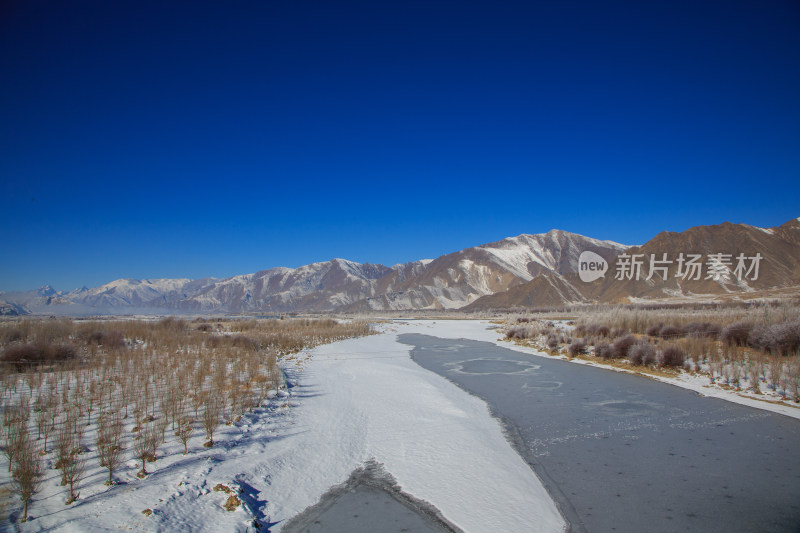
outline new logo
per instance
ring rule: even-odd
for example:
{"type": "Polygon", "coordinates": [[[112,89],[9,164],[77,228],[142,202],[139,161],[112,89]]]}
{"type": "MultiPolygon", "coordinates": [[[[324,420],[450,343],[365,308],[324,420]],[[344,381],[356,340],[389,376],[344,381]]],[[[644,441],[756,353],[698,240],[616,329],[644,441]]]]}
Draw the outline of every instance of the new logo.
{"type": "Polygon", "coordinates": [[[596,253],[589,251],[583,251],[579,257],[578,266],[578,272],[581,280],[585,282],[592,282],[604,276],[608,269],[608,264],[606,260],[596,253]]]}

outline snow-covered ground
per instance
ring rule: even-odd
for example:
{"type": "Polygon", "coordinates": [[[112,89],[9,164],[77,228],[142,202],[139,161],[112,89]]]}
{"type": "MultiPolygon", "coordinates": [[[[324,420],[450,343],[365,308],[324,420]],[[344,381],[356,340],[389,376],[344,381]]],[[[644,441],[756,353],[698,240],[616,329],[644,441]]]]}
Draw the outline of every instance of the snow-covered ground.
{"type": "MultiPolygon", "coordinates": [[[[504,438],[499,420],[492,418],[485,403],[445,379],[416,365],[409,357],[409,346],[396,342],[397,333],[424,333],[446,338],[464,338],[497,342],[498,333],[486,330],[488,323],[475,321],[417,321],[382,325],[383,334],[325,345],[296,356],[287,372],[294,386],[289,397],[275,398],[268,407],[246,416],[234,426],[223,426],[215,435],[215,447],[202,448],[203,436],[195,436],[186,457],[179,452],[180,443],[170,435],[156,462],[147,464],[150,475],[143,480],[134,476],[139,467],[132,459],[116,477],[122,483],[109,488],[103,484],[108,474],[97,465],[92,435],[86,437],[87,474],[77,502],[66,507],[64,488],[58,485],[59,472],[47,467],[43,491],[33,498],[29,523],[9,525],[10,530],[109,531],[128,529],[155,531],[252,531],[254,519],[263,525],[261,530],[280,531],[282,523],[316,502],[331,486],[345,481],[353,470],[371,459],[383,464],[404,491],[437,507],[447,520],[468,532],[497,531],[562,531],[565,523],[537,477],[504,438]],[[213,490],[219,483],[236,491],[243,504],[230,513],[223,508],[229,494],[213,490]]],[[[18,505],[12,494],[2,493],[4,512],[16,513],[18,505]]],[[[8,481],[8,473],[1,473],[0,482],[8,481]]]]}
{"type": "MultiPolygon", "coordinates": [[[[233,426],[222,426],[215,435],[216,446],[206,449],[201,434],[192,438],[189,455],[181,455],[181,444],[168,432],[168,443],[159,449],[159,460],[147,465],[151,474],[143,480],[134,475],[140,466],[132,458],[115,477],[121,483],[109,488],[103,484],[108,474],[97,465],[92,434],[85,435],[87,473],[77,503],[65,506],[66,494],[52,465],[52,452],[46,458],[44,489],[32,500],[29,523],[5,525],[8,530],[108,531],[133,528],[151,531],[254,531],[254,519],[262,525],[261,531],[280,531],[282,523],[316,502],[330,487],[345,481],[354,469],[371,459],[383,464],[404,491],[437,507],[446,519],[466,531],[528,531],[561,531],[565,523],[537,477],[504,438],[500,423],[491,416],[485,403],[443,378],[418,366],[409,358],[409,346],[398,343],[395,336],[402,333],[421,333],[445,338],[484,341],[531,355],[549,357],[533,349],[500,340],[502,335],[486,321],[445,320],[441,321],[397,321],[380,325],[382,334],[338,342],[301,353],[289,362],[287,372],[294,385],[289,396],[282,395],[233,426]],[[223,508],[229,494],[212,490],[220,483],[236,491],[243,504],[231,513],[223,508]]],[[[708,377],[687,375],[657,379],[704,394],[799,418],[800,409],[744,397],[734,392],[708,386],[708,377]]],[[[8,472],[0,468],[0,531],[9,512],[13,518],[19,509],[18,499],[8,491],[8,472]]]]}

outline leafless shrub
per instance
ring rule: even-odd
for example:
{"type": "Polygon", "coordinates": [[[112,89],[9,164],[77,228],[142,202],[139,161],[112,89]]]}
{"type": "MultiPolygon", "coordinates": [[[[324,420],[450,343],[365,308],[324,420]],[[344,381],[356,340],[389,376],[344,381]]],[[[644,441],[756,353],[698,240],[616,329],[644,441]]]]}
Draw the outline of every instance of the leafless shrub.
{"type": "Polygon", "coordinates": [[[24,443],[24,439],[27,438],[28,431],[25,423],[18,418],[14,418],[6,422],[6,429],[2,446],[2,451],[8,461],[8,471],[11,472],[13,467],[14,462],[17,458],[24,443]]]}
{"type": "Polygon", "coordinates": [[[788,370],[788,384],[793,393],[793,398],[796,403],[800,403],[800,361],[794,361],[790,366],[788,370]]]}
{"type": "Polygon", "coordinates": [[[610,337],[615,339],[623,336],[628,334],[629,332],[630,331],[624,328],[612,328],[610,337]]]}
{"type": "Polygon", "coordinates": [[[668,367],[683,367],[686,357],[685,353],[678,345],[670,345],[661,350],[658,357],[658,361],[661,366],[668,367]]]}
{"type": "Polygon", "coordinates": [[[21,329],[12,326],[12,327],[5,328],[5,327],[0,330],[0,341],[5,344],[9,344],[15,342],[23,340],[25,338],[24,334],[21,329]]]}
{"type": "Polygon", "coordinates": [[[157,328],[165,332],[170,333],[181,333],[185,331],[188,326],[185,320],[172,317],[168,317],[163,319],[157,323],[157,328]]]}
{"type": "Polygon", "coordinates": [[[178,436],[180,440],[184,446],[184,454],[188,454],[188,443],[194,433],[194,428],[193,423],[194,421],[190,418],[186,417],[181,420],[179,424],[178,431],[178,436]]]}
{"type": "Polygon", "coordinates": [[[626,335],[626,336],[619,338],[612,344],[611,349],[611,354],[613,358],[618,359],[624,358],[628,356],[628,351],[636,342],[636,338],[631,335],[626,335]]]}
{"type": "Polygon", "coordinates": [[[547,336],[546,340],[546,344],[549,349],[554,350],[559,346],[561,340],[559,335],[555,334],[556,333],[552,333],[547,336]]]}
{"type": "Polygon", "coordinates": [[[685,335],[693,337],[714,339],[719,338],[722,328],[717,324],[706,322],[690,322],[682,326],[682,329],[685,335]]]}
{"type": "Polygon", "coordinates": [[[101,466],[105,467],[108,471],[108,478],[106,485],[113,485],[113,474],[121,466],[124,459],[124,452],[122,446],[123,423],[119,413],[112,413],[98,418],[98,428],[96,445],[101,466]]]}
{"type": "Polygon", "coordinates": [[[83,479],[85,472],[85,458],[79,454],[79,450],[76,448],[62,460],[62,470],[64,478],[68,487],[68,497],[66,504],[68,505],[74,502],[79,498],[80,494],[75,490],[79,488],[80,483],[83,479]]]}
{"type": "Polygon", "coordinates": [[[526,327],[515,326],[517,327],[512,327],[507,330],[506,334],[506,338],[511,339],[525,339],[529,337],[529,329],[526,327]]]}
{"type": "Polygon", "coordinates": [[[594,355],[603,359],[609,359],[613,357],[613,353],[611,345],[606,342],[600,342],[595,345],[594,355]]]}
{"type": "Polygon", "coordinates": [[[800,320],[785,322],[767,325],[755,325],[750,331],[748,336],[747,343],[752,347],[767,352],[787,356],[791,354],[797,354],[800,349],[800,320]]]}
{"type": "Polygon", "coordinates": [[[62,363],[75,359],[77,355],[77,351],[73,346],[64,344],[54,345],[39,344],[35,345],[31,344],[23,345],[12,345],[6,348],[1,358],[4,363],[10,363],[14,365],[18,371],[24,371],[29,369],[31,365],[49,363],[62,363]]]}
{"type": "Polygon", "coordinates": [[[748,343],[748,338],[753,327],[753,323],[749,321],[740,321],[724,327],[721,332],[720,336],[720,340],[724,343],[731,346],[746,346],[748,343]]]}
{"type": "Polygon", "coordinates": [[[55,413],[57,398],[51,393],[44,394],[40,393],[37,399],[36,418],[36,423],[40,438],[44,438],[43,448],[43,452],[47,454],[47,443],[49,438],[55,429],[54,419],[57,414],[55,413]]]}
{"type": "Polygon", "coordinates": [[[67,418],[63,418],[58,425],[54,441],[56,461],[54,467],[62,471],[62,476],[61,485],[67,485],[66,475],[63,469],[69,458],[76,448],[74,432],[74,424],[67,418]]]}
{"type": "Polygon", "coordinates": [[[568,350],[570,357],[574,357],[578,355],[587,353],[586,343],[582,341],[574,341],[569,345],[568,350]]]}
{"type": "Polygon", "coordinates": [[[206,434],[207,441],[203,446],[210,447],[214,445],[213,436],[214,431],[219,424],[222,414],[222,405],[220,400],[214,394],[208,394],[204,403],[204,408],[202,421],[206,434]]]}
{"type": "Polygon", "coordinates": [[[684,336],[684,333],[682,329],[675,326],[669,325],[664,325],[660,330],[658,334],[662,339],[673,339],[684,336]]]}
{"type": "Polygon", "coordinates": [[[235,335],[230,338],[231,342],[231,346],[255,351],[260,348],[259,343],[253,339],[244,335],[235,335]]]}
{"type": "Polygon", "coordinates": [[[22,432],[16,453],[15,452],[12,470],[12,479],[13,485],[24,505],[23,515],[21,522],[27,522],[29,503],[32,497],[40,488],[42,476],[42,469],[40,456],[33,441],[27,432],[22,432]]]}
{"type": "Polygon", "coordinates": [[[141,434],[145,441],[149,446],[149,456],[147,459],[148,462],[155,462],[157,459],[157,452],[158,448],[162,442],[161,429],[157,423],[154,422],[147,424],[141,434]]]}
{"type": "Polygon", "coordinates": [[[656,349],[649,343],[640,341],[631,346],[628,351],[628,358],[631,363],[635,365],[649,366],[656,362],[656,349]]]}
{"type": "Polygon", "coordinates": [[[653,337],[656,337],[660,335],[661,330],[664,325],[663,323],[659,322],[659,323],[651,325],[650,326],[646,328],[646,335],[653,337]]]}
{"type": "Polygon", "coordinates": [[[609,327],[604,325],[597,325],[595,326],[590,326],[589,330],[593,334],[598,336],[602,338],[606,338],[610,336],[611,331],[609,327]]]}
{"type": "Polygon", "coordinates": [[[142,468],[137,474],[138,477],[143,478],[149,473],[146,470],[146,462],[155,460],[154,450],[159,446],[158,434],[154,426],[148,425],[138,432],[138,434],[134,440],[134,457],[142,462],[142,468]]]}
{"type": "Polygon", "coordinates": [[[69,410],[56,432],[55,447],[57,461],[55,466],[62,472],[62,485],[68,486],[68,497],[66,504],[71,504],[80,496],[76,491],[85,471],[85,462],[82,453],[80,433],[76,431],[84,426],[80,422],[75,410],[69,410]]]}

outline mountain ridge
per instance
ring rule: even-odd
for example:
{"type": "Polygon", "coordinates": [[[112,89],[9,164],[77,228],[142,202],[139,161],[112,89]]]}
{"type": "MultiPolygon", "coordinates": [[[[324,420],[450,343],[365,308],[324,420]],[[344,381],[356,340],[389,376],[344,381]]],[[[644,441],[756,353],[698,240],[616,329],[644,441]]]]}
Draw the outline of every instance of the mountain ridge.
{"type": "Polygon", "coordinates": [[[226,278],[189,278],[117,279],[97,287],[60,292],[47,285],[32,291],[0,293],[0,312],[8,315],[32,313],[92,314],[99,311],[120,314],[139,312],[166,313],[218,313],[353,312],[461,309],[471,311],[511,307],[538,307],[580,303],[629,301],[633,298],[657,299],[678,295],[687,296],[756,291],[769,288],[800,285],[800,219],[793,219],[780,226],[765,228],[727,222],[711,226],[696,226],[681,232],[662,231],[642,245],[630,246],[555,229],[540,234],[523,234],[453,252],[438,257],[387,266],[374,263],[359,263],[340,258],[308,264],[296,268],[276,267],[226,278]],[[683,251],[707,255],[717,252],[734,252],[736,247],[749,254],[763,251],[768,268],[760,279],[750,283],[702,280],[684,282],[673,278],[653,281],[615,279],[612,262],[622,254],[675,254],[683,251]],[[578,257],[586,250],[602,256],[610,265],[608,275],[593,283],[581,282],[578,273],[578,257]]]}

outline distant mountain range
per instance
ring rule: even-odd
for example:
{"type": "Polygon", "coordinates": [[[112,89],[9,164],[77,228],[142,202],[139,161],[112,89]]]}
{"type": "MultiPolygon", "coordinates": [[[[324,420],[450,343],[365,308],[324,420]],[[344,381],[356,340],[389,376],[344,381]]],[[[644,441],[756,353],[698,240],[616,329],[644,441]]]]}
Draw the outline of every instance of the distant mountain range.
{"type": "Polygon", "coordinates": [[[778,227],[768,229],[733,223],[695,227],[680,233],[662,232],[642,246],[629,246],[554,229],[543,234],[517,236],[451,253],[437,258],[388,266],[334,259],[293,269],[281,267],[227,278],[133,280],[120,279],[101,286],[62,292],[47,286],[33,291],[0,293],[0,314],[56,314],[215,313],[356,312],[433,309],[487,310],[500,308],[545,307],[594,302],[606,303],[723,296],[751,297],[778,288],[791,292],[800,287],[800,219],[794,219],[778,227]],[[590,282],[582,281],[579,274],[581,252],[592,251],[609,263],[604,277],[590,282]],[[698,270],[681,269],[690,258],[698,270]],[[655,259],[659,268],[650,273],[650,259],[655,259]],[[638,280],[633,269],[624,266],[640,264],[638,280]]]}

